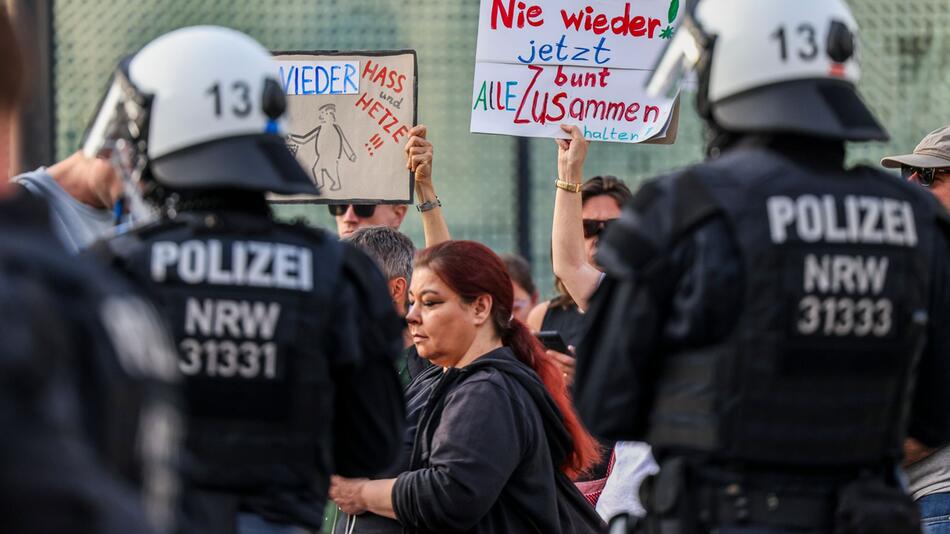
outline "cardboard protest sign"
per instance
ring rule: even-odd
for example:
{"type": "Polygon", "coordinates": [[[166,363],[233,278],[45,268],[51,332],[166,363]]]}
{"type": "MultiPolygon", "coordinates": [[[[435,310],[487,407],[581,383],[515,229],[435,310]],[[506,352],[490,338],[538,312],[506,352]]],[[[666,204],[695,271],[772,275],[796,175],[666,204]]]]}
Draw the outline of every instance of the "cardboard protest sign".
{"type": "Polygon", "coordinates": [[[320,196],[273,196],[270,200],[282,202],[355,203],[412,203],[412,175],[406,168],[406,157],[403,149],[416,119],[417,83],[415,51],[408,50],[385,52],[278,52],[274,54],[279,66],[279,74],[289,102],[285,129],[288,146],[320,190],[320,196]]]}
{"type": "Polygon", "coordinates": [[[470,131],[536,137],[567,137],[558,126],[563,123],[578,124],[587,139],[631,143],[652,142],[671,143],[675,140],[678,103],[677,98],[653,98],[646,96],[645,85],[661,54],[677,29],[680,7],[678,0],[584,0],[481,0],[470,131]]]}

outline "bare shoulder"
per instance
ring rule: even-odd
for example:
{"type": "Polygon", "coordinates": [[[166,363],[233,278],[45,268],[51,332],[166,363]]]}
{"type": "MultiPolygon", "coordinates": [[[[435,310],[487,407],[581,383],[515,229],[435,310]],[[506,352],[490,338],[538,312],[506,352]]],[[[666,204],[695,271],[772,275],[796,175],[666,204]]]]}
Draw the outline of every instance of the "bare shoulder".
{"type": "Polygon", "coordinates": [[[529,328],[534,332],[540,331],[545,315],[546,314],[550,304],[549,299],[538,304],[529,312],[526,323],[529,328]]]}

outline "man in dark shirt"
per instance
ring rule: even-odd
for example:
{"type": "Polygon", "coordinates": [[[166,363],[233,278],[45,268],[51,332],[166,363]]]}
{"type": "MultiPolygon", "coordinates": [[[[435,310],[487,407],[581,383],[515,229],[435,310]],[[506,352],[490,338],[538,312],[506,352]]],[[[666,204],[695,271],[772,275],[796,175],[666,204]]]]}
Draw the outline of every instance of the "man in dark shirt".
{"type": "Polygon", "coordinates": [[[766,529],[770,532],[920,532],[916,510],[901,488],[897,470],[906,433],[930,447],[950,441],[950,357],[950,280],[946,212],[923,190],[870,167],[845,168],[845,142],[887,138],[856,93],[855,22],[844,2],[820,0],[778,4],[741,0],[695,4],[657,73],[674,72],[675,52],[699,50],[698,108],[711,129],[710,161],[644,184],[602,241],[598,260],[608,273],[589,310],[590,329],[578,355],[576,398],[579,411],[593,433],[610,439],[647,441],[653,448],[661,471],[642,488],[648,532],[766,529]],[[789,27],[806,37],[805,50],[768,40],[767,32],[789,27]]]}
{"type": "MultiPolygon", "coordinates": [[[[354,244],[374,259],[387,279],[390,296],[398,316],[403,319],[408,311],[408,290],[412,274],[412,266],[415,248],[411,240],[397,230],[386,226],[362,227],[343,239],[354,244]]],[[[420,358],[408,335],[408,330],[403,330],[403,344],[406,348],[397,366],[400,378],[404,386],[408,386],[411,381],[432,364],[420,358]]]]}

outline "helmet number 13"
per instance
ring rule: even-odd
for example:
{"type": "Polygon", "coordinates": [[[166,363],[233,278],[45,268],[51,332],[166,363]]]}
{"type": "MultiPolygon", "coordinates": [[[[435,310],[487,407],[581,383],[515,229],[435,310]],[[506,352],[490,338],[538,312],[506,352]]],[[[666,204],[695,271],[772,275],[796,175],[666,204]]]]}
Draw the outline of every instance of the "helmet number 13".
{"type": "MultiPolygon", "coordinates": [[[[810,61],[814,60],[818,56],[819,50],[819,46],[816,38],[817,34],[814,26],[807,23],[802,23],[797,27],[796,32],[798,39],[798,43],[797,54],[801,60],[810,61]]],[[[788,51],[789,41],[787,34],[786,27],[783,25],[777,28],[770,36],[779,42],[780,56],[783,62],[788,62],[788,51]]]]}
{"type": "MultiPolygon", "coordinates": [[[[234,81],[230,86],[230,93],[229,102],[233,99],[232,104],[229,109],[232,114],[238,117],[246,117],[252,111],[251,94],[250,86],[246,81],[234,81]]],[[[216,82],[206,90],[205,94],[214,98],[214,111],[216,117],[221,117],[222,113],[222,97],[221,84],[216,82]]]]}

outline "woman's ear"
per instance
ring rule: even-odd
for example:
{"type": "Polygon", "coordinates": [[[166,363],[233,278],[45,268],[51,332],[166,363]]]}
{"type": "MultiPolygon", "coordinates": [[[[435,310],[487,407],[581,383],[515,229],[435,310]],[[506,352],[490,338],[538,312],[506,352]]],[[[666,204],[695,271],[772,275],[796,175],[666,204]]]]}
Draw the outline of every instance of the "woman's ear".
{"type": "Polygon", "coordinates": [[[475,299],[471,306],[474,314],[474,321],[477,326],[480,326],[489,320],[490,320],[493,306],[493,300],[490,294],[483,294],[475,299]]]}

